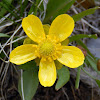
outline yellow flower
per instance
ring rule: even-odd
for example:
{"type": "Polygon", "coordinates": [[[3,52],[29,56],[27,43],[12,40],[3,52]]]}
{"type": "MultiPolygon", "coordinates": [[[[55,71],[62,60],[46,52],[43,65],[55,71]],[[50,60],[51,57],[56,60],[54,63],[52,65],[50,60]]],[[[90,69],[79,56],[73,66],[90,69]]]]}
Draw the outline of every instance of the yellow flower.
{"type": "MultiPolygon", "coordinates": [[[[71,68],[75,68],[83,64],[84,60],[84,56],[82,52],[79,48],[72,46],[64,46],[66,45],[62,43],[67,40],[65,39],[68,38],[71,34],[74,28],[74,22],[73,18],[66,14],[62,14],[55,18],[55,19],[52,23],[50,27],[46,25],[43,26],[39,18],[33,15],[30,15],[22,20],[22,26],[25,32],[31,40],[35,41],[33,43],[35,44],[26,44],[19,46],[12,51],[10,55],[10,62],[14,63],[18,65],[23,64],[36,58],[38,58],[40,59],[38,76],[39,78],[40,83],[45,87],[47,87],[52,86],[55,82],[57,74],[56,69],[56,63],[60,63],[59,62],[71,68]]],[[[60,65],[58,64],[57,64],[58,66],[60,65]]]]}

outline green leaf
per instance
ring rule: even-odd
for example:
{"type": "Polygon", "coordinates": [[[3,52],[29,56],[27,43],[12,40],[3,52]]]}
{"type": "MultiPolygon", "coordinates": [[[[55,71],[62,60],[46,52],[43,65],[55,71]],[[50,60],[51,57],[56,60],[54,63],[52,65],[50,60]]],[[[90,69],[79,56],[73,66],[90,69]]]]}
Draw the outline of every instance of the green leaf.
{"type": "Polygon", "coordinates": [[[0,13],[0,18],[4,17],[2,16],[8,11],[6,9],[1,7],[0,10],[1,8],[0,13]]]}
{"type": "Polygon", "coordinates": [[[34,12],[35,7],[33,3],[28,13],[29,16],[32,12],[34,12]]]}
{"type": "Polygon", "coordinates": [[[77,74],[75,84],[75,88],[78,89],[79,88],[80,76],[81,69],[83,65],[77,68],[77,74]]]}
{"type": "Polygon", "coordinates": [[[12,0],[2,0],[3,4],[4,4],[12,10],[15,9],[16,10],[14,6],[10,3],[12,3],[12,0]]]}
{"type": "Polygon", "coordinates": [[[38,80],[38,71],[36,66],[33,67],[35,67],[35,71],[34,69],[32,70],[28,70],[23,72],[23,77],[22,75],[23,81],[20,80],[19,82],[19,86],[18,89],[21,96],[22,96],[22,86],[21,88],[22,85],[20,84],[23,84],[23,91],[25,100],[32,100],[33,97],[36,92],[36,89],[37,91],[39,81],[38,80]]]}
{"type": "MultiPolygon", "coordinates": [[[[26,63],[19,66],[17,66],[21,69],[26,70],[32,70],[36,65],[35,61],[33,60],[31,61],[30,61],[26,63]]],[[[38,67],[37,66],[37,68],[38,68],[38,67]]]]}
{"type": "Polygon", "coordinates": [[[95,80],[97,79],[94,77],[84,69],[83,65],[81,69],[90,77],[95,80]]]}
{"type": "Polygon", "coordinates": [[[62,87],[69,81],[70,77],[69,69],[66,67],[64,65],[61,69],[57,70],[58,78],[58,80],[56,84],[55,89],[58,90],[62,87]]]}
{"type": "Polygon", "coordinates": [[[58,1],[54,0],[49,0],[49,1],[47,5],[46,18],[45,16],[44,23],[48,22],[48,21],[52,16],[53,18],[51,19],[53,19],[60,14],[66,13],[69,9],[71,6],[76,0],[56,0],[58,1]]]}
{"type": "Polygon", "coordinates": [[[23,17],[24,11],[26,7],[28,4],[28,0],[25,0],[22,4],[22,0],[20,0],[21,9],[20,10],[20,16],[23,17]]]}
{"type": "Polygon", "coordinates": [[[70,42],[82,39],[83,38],[92,38],[97,39],[97,36],[95,34],[93,35],[82,34],[79,34],[69,37],[69,42],[70,42]]]}
{"type": "Polygon", "coordinates": [[[34,11],[34,15],[38,15],[37,14],[38,7],[37,7],[39,3],[39,0],[36,0],[35,4],[36,4],[34,11]]]}
{"type": "Polygon", "coordinates": [[[35,2],[31,2],[32,4],[28,13],[28,15],[32,13],[33,11],[34,15],[36,15],[38,10],[42,12],[45,10],[43,10],[44,6],[43,8],[43,1],[39,7],[37,7],[38,5],[41,1],[42,0],[35,0],[35,2]]]}
{"type": "MultiPolygon", "coordinates": [[[[16,15],[15,11],[12,10],[15,9],[16,11],[15,7],[6,0],[2,0],[4,1],[0,2],[0,6],[4,8],[5,9],[7,9],[5,10],[9,12],[16,18],[18,18],[17,13],[16,15]]],[[[2,16],[1,14],[0,16],[2,16]]]]}
{"type": "Polygon", "coordinates": [[[11,4],[12,0],[1,0],[6,2],[10,4],[11,4]]]}
{"type": "Polygon", "coordinates": [[[92,14],[96,11],[94,10],[96,10],[100,7],[94,7],[96,8],[92,8],[84,11],[78,14],[72,16],[75,22],[78,21],[85,16],[92,14]]]}
{"type": "MultiPolygon", "coordinates": [[[[7,11],[7,10],[0,5],[0,17],[2,17],[7,11]]],[[[11,4],[12,0],[5,0],[6,1],[10,4],[11,4]]],[[[3,3],[4,0],[2,1],[3,3]]]]}
{"type": "Polygon", "coordinates": [[[100,89],[100,80],[95,80],[99,87],[100,89]]]}
{"type": "Polygon", "coordinates": [[[100,73],[97,69],[97,62],[91,58],[91,57],[87,55],[86,58],[90,64],[93,69],[99,74],[100,74],[100,73]]]}
{"type": "Polygon", "coordinates": [[[9,35],[2,33],[0,33],[0,37],[11,37],[9,35]]]}
{"type": "Polygon", "coordinates": [[[4,59],[5,55],[4,52],[1,52],[0,54],[0,58],[3,59],[4,59]]]}

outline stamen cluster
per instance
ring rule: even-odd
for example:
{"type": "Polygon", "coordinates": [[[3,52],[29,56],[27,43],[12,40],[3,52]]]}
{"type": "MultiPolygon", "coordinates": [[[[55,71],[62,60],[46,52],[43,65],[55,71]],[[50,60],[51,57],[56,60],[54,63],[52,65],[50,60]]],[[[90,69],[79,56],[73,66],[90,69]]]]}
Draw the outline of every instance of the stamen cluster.
{"type": "Polygon", "coordinates": [[[38,44],[37,51],[36,50],[37,54],[37,55],[40,59],[41,57],[43,61],[50,60],[48,61],[56,60],[60,55],[62,51],[61,43],[56,43],[59,42],[54,40],[54,42],[50,37],[48,38],[47,36],[47,38],[41,41],[42,42],[38,44]]]}

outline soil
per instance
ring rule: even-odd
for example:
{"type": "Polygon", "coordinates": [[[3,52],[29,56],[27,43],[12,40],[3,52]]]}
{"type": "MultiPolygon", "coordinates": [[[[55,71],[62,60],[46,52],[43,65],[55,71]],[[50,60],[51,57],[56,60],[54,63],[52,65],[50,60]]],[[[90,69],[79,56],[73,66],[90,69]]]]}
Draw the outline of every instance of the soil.
{"type": "Polygon", "coordinates": [[[70,80],[64,87],[57,91],[55,90],[55,86],[54,86],[50,88],[45,88],[39,85],[39,87],[35,95],[33,100],[100,100],[100,96],[97,94],[99,93],[97,93],[91,88],[89,88],[89,86],[81,82],[80,81],[80,85],[79,89],[76,90],[74,87],[75,87],[74,84],[75,81],[71,78],[70,80]]]}

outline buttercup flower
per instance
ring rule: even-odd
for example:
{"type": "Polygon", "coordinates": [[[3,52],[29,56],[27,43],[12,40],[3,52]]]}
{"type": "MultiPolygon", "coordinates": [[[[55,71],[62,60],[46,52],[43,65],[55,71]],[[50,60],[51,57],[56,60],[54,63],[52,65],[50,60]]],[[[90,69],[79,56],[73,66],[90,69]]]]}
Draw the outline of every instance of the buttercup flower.
{"type": "Polygon", "coordinates": [[[27,43],[23,45],[17,47],[11,52],[10,57],[10,62],[14,63],[18,65],[23,64],[36,58],[40,59],[38,76],[39,78],[40,83],[45,87],[49,87],[53,85],[55,82],[57,75],[56,69],[58,66],[63,64],[71,68],[76,68],[84,63],[84,56],[82,52],[79,48],[72,46],[67,46],[67,44],[66,43],[66,47],[64,43],[71,34],[74,28],[74,22],[73,18],[66,14],[62,14],[62,15],[57,16],[52,23],[50,27],[48,26],[50,25],[45,25],[43,26],[39,18],[33,15],[30,15],[22,20],[22,26],[25,32],[30,39],[35,42],[29,44],[27,43]]]}

